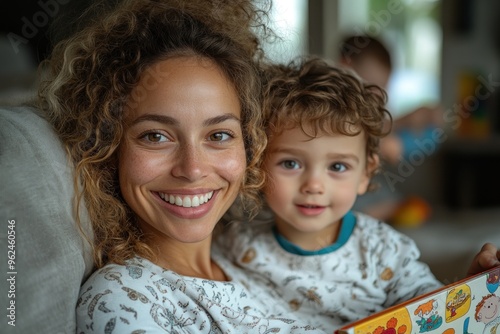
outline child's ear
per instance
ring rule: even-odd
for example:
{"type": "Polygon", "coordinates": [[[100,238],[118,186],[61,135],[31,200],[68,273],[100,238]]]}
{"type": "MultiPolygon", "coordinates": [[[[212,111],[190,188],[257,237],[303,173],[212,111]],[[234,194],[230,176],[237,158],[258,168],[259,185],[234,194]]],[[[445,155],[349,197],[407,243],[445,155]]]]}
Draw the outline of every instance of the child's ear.
{"type": "Polygon", "coordinates": [[[371,178],[379,167],[380,161],[378,154],[374,154],[372,155],[367,157],[366,166],[365,171],[360,182],[358,186],[357,194],[360,195],[364,194],[367,190],[370,183],[371,178]]]}

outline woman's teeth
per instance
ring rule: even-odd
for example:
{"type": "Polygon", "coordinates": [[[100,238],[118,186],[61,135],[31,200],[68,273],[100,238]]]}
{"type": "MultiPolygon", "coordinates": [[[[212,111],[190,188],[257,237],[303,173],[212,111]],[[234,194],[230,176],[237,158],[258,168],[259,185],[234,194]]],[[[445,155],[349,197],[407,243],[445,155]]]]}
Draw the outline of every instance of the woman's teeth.
{"type": "Polygon", "coordinates": [[[196,207],[201,205],[207,202],[211,199],[213,195],[213,191],[202,195],[187,196],[171,195],[159,192],[159,195],[163,200],[171,204],[183,207],[196,207]]]}

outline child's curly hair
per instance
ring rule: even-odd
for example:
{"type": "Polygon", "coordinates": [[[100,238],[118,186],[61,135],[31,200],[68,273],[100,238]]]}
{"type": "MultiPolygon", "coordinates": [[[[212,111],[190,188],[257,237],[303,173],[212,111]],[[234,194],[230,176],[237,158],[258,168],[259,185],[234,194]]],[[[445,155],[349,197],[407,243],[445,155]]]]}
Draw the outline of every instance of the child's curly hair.
{"type": "Polygon", "coordinates": [[[269,142],[275,136],[287,129],[300,127],[305,134],[313,138],[324,133],[329,134],[339,134],[351,136],[364,132],[366,136],[366,153],[368,158],[379,154],[379,140],[391,130],[387,126],[387,121],[392,122],[391,115],[385,107],[387,100],[387,95],[383,89],[375,85],[365,83],[351,71],[331,65],[325,60],[318,57],[298,57],[286,65],[269,65],[262,71],[265,82],[263,98],[263,107],[265,127],[269,142]]]}

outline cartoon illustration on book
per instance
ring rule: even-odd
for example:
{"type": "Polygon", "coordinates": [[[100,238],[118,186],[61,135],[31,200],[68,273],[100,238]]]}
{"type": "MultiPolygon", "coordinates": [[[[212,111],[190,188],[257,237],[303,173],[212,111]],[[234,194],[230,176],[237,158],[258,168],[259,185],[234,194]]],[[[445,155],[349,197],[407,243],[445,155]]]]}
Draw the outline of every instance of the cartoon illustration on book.
{"type": "Polygon", "coordinates": [[[477,322],[481,322],[485,324],[483,331],[483,333],[492,334],[497,334],[497,329],[500,323],[500,309],[499,311],[500,303],[500,298],[494,294],[488,294],[482,298],[482,300],[478,303],[476,307],[475,318],[477,322]]]}
{"type": "Polygon", "coordinates": [[[356,334],[408,334],[412,332],[412,327],[410,314],[406,308],[401,308],[394,312],[388,313],[382,318],[378,319],[373,323],[367,323],[363,326],[356,328],[356,334]]]}
{"type": "Polygon", "coordinates": [[[443,321],[438,309],[439,304],[436,299],[432,299],[419,305],[413,313],[420,318],[416,320],[416,324],[420,327],[420,333],[428,332],[436,329],[440,327],[443,321]]]}
{"type": "Polygon", "coordinates": [[[489,273],[487,277],[487,288],[490,293],[495,293],[498,288],[500,280],[500,269],[499,269],[489,273]]]}
{"type": "Polygon", "coordinates": [[[471,290],[469,286],[465,284],[448,290],[446,301],[446,307],[445,318],[447,323],[455,320],[463,316],[469,311],[471,303],[471,290]]]}
{"type": "Polygon", "coordinates": [[[500,266],[491,270],[451,284],[433,292],[388,309],[384,311],[341,328],[336,334],[468,334],[500,334],[500,293],[496,293],[500,285],[500,266]]]}

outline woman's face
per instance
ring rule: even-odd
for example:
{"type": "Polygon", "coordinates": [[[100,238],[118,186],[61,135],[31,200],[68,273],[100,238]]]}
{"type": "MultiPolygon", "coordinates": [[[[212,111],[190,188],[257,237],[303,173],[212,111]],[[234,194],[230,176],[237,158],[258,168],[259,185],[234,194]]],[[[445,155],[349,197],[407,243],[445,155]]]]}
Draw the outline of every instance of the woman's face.
{"type": "Polygon", "coordinates": [[[119,152],[119,180],[122,196],[137,216],[141,230],[157,239],[190,243],[201,241],[210,236],[216,224],[236,198],[243,181],[246,164],[245,151],[240,117],[241,108],[236,89],[214,62],[200,57],[178,57],[159,62],[146,71],[136,87],[131,93],[125,117],[125,132],[119,152]]]}

